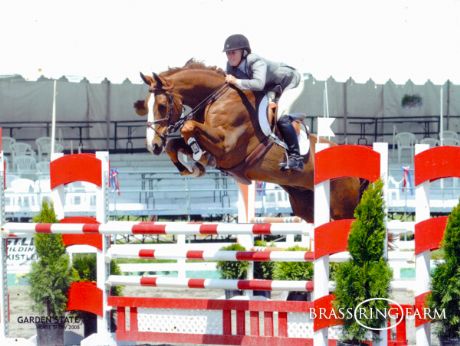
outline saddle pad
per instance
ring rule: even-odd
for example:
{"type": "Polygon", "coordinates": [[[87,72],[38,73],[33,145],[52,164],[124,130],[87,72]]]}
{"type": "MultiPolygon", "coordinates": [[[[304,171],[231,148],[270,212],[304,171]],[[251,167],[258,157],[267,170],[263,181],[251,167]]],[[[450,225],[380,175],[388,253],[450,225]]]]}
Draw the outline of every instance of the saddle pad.
{"type": "Polygon", "coordinates": [[[270,136],[272,131],[271,130],[270,125],[268,121],[268,113],[267,115],[268,105],[269,101],[267,95],[265,95],[260,102],[258,106],[258,118],[259,124],[263,134],[266,136],[270,136]]]}
{"type": "Polygon", "coordinates": [[[299,135],[298,133],[298,138],[300,155],[304,156],[308,154],[310,147],[310,142],[307,134],[306,133],[304,128],[302,126],[299,135]]]}
{"type": "MultiPolygon", "coordinates": [[[[267,95],[265,95],[260,102],[258,106],[258,119],[260,127],[262,131],[265,136],[277,136],[273,134],[268,120],[268,113],[267,115],[269,100],[267,95]]],[[[303,126],[300,126],[300,131],[298,135],[298,139],[300,150],[300,155],[304,155],[308,154],[310,148],[310,144],[308,136],[303,126]]]]}

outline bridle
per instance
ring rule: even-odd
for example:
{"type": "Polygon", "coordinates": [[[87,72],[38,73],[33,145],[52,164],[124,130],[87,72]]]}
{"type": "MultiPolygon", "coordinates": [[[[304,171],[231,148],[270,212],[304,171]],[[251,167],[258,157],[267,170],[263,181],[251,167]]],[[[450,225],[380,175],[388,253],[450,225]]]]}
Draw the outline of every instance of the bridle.
{"type": "MultiPolygon", "coordinates": [[[[168,124],[173,117],[178,115],[180,117],[181,114],[174,114],[174,97],[173,93],[166,90],[162,88],[156,89],[148,90],[155,95],[155,96],[162,93],[167,97],[168,101],[168,111],[165,117],[155,120],[151,122],[147,122],[146,126],[154,131],[156,135],[158,135],[164,144],[169,135],[174,131],[170,131],[171,124],[170,126],[169,124],[166,134],[162,134],[156,129],[155,125],[164,122],[168,124]]],[[[152,112],[154,111],[152,108],[152,112]]]]}
{"type": "Polygon", "coordinates": [[[164,144],[167,138],[180,129],[187,120],[191,120],[198,111],[204,106],[213,102],[219,98],[230,86],[226,83],[216,89],[191,110],[186,116],[182,116],[185,109],[181,102],[181,113],[175,113],[174,100],[173,92],[169,89],[167,90],[161,87],[149,88],[149,91],[155,95],[164,94],[168,100],[168,111],[165,117],[147,123],[147,127],[152,129],[161,139],[164,144]],[[167,122],[168,126],[166,134],[160,134],[155,127],[155,125],[163,122],[167,122]],[[174,117],[178,117],[178,120],[172,124],[169,123],[174,117]]]}

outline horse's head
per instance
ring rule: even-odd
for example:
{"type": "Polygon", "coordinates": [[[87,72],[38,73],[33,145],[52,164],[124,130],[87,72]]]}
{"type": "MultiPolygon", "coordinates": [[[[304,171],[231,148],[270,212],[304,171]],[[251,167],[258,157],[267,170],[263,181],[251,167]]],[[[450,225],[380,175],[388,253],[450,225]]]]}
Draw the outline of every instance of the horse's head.
{"type": "Polygon", "coordinates": [[[150,76],[146,76],[140,73],[142,79],[149,87],[150,93],[143,104],[141,100],[135,103],[136,112],[140,115],[148,114],[146,139],[147,143],[147,149],[153,154],[158,155],[162,152],[165,146],[167,137],[169,130],[169,126],[174,125],[180,118],[182,111],[182,99],[180,95],[174,92],[173,83],[165,78],[161,77],[154,73],[150,76]]]}

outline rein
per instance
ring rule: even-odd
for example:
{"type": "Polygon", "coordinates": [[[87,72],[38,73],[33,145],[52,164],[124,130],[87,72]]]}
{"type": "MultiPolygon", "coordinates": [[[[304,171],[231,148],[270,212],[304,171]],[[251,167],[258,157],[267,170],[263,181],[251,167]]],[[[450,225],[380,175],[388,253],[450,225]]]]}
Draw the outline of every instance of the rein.
{"type": "Polygon", "coordinates": [[[193,117],[197,112],[199,110],[204,106],[202,105],[208,104],[213,102],[221,96],[229,87],[230,86],[226,83],[221,86],[215,90],[190,111],[186,116],[182,117],[174,124],[169,126],[168,129],[168,134],[176,132],[179,128],[181,128],[186,121],[192,119],[193,117]]]}
{"type": "Polygon", "coordinates": [[[154,130],[156,134],[160,136],[163,140],[171,134],[175,132],[182,127],[184,123],[188,120],[192,119],[195,114],[206,104],[213,102],[221,96],[230,86],[226,83],[221,86],[215,90],[190,111],[187,115],[182,117],[177,121],[173,124],[168,126],[167,132],[166,136],[159,134],[156,130],[154,125],[165,121],[169,121],[174,115],[174,101],[172,93],[168,92],[163,89],[156,89],[151,92],[163,92],[168,96],[169,110],[167,116],[152,122],[147,122],[147,127],[148,127],[154,130]]]}

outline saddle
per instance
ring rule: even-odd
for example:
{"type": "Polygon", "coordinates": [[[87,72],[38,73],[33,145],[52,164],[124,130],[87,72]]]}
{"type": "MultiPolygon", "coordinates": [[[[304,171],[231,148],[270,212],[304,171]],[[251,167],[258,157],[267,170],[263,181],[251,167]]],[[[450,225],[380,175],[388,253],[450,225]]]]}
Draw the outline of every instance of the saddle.
{"type": "MultiPolygon", "coordinates": [[[[288,148],[281,138],[280,133],[277,127],[277,112],[278,108],[277,101],[279,97],[272,98],[271,92],[268,92],[266,96],[261,100],[258,106],[258,122],[263,134],[285,149],[288,148]]],[[[309,131],[308,127],[303,122],[306,117],[306,113],[290,113],[289,116],[293,120],[292,124],[297,133],[301,155],[307,155],[309,151],[308,135],[309,131]]]]}
{"type": "MultiPolygon", "coordinates": [[[[276,144],[283,147],[286,151],[287,147],[283,140],[280,139],[280,133],[277,127],[277,103],[270,100],[270,95],[265,95],[261,100],[257,106],[258,122],[260,128],[265,137],[264,139],[248,157],[240,164],[226,171],[236,179],[240,183],[248,185],[252,182],[245,176],[244,171],[264,156],[273,145],[276,144]]],[[[299,146],[301,155],[304,156],[304,160],[308,159],[310,144],[308,137],[308,128],[302,123],[306,116],[304,113],[292,113],[288,115],[294,119],[293,125],[298,135],[299,146]]],[[[274,100],[277,100],[275,95],[274,100]]]]}

